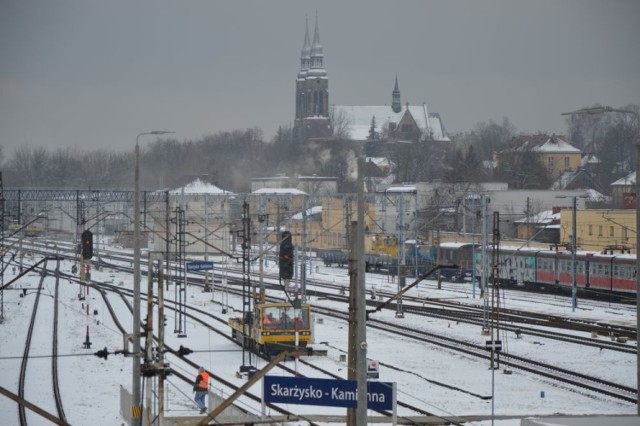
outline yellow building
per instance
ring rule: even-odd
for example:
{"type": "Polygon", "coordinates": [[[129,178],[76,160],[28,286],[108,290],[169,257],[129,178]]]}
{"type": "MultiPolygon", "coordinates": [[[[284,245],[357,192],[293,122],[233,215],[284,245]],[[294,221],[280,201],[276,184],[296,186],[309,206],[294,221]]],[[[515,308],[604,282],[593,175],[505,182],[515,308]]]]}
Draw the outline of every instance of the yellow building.
{"type": "MultiPolygon", "coordinates": [[[[636,238],[636,210],[612,210],[597,209],[593,210],[576,210],[576,243],[579,250],[595,251],[601,252],[609,248],[615,252],[629,250],[633,253],[637,253],[636,238]]],[[[572,209],[561,209],[560,228],[560,243],[570,245],[572,237],[573,219],[572,209]]]]}
{"type": "Polygon", "coordinates": [[[513,138],[505,149],[497,154],[498,162],[504,161],[513,156],[527,152],[536,154],[545,166],[549,174],[552,178],[556,178],[566,171],[576,171],[580,165],[581,157],[581,151],[564,140],[562,136],[554,135],[550,136],[543,134],[520,136],[513,138]]]}

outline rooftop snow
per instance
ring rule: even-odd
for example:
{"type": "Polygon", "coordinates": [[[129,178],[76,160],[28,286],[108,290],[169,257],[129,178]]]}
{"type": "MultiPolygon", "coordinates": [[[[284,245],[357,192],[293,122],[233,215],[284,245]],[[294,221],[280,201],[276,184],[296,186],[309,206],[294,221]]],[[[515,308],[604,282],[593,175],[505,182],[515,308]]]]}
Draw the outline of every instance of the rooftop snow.
{"type": "Polygon", "coordinates": [[[300,190],[296,188],[262,188],[252,192],[255,194],[283,194],[302,195],[306,195],[306,192],[300,190]]]}
{"type": "MultiPolygon", "coordinates": [[[[394,112],[389,105],[373,106],[357,106],[333,105],[333,111],[334,117],[344,116],[347,121],[351,139],[357,140],[366,140],[368,136],[371,125],[372,119],[375,115],[376,127],[376,131],[380,131],[384,127],[388,126],[388,123],[394,123],[398,124],[408,108],[405,105],[399,113],[394,112]]],[[[450,141],[449,137],[445,134],[443,126],[439,117],[437,114],[429,113],[425,104],[417,106],[408,106],[409,111],[424,135],[429,131],[433,133],[433,139],[440,141],[450,141]]]]}
{"type": "Polygon", "coordinates": [[[184,194],[232,194],[232,192],[223,190],[212,184],[204,182],[199,178],[181,188],[173,189],[175,190],[170,191],[170,194],[182,194],[184,190],[184,194]]]}

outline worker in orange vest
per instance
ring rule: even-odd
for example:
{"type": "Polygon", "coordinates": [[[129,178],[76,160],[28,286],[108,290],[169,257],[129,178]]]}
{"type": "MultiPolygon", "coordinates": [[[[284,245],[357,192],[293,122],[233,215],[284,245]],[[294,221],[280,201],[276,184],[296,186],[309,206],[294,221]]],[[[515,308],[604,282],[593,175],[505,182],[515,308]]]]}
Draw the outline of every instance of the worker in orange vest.
{"type": "Polygon", "coordinates": [[[205,399],[208,393],[209,376],[208,372],[203,368],[205,367],[200,367],[194,383],[193,389],[195,393],[195,397],[194,399],[200,409],[200,414],[204,414],[206,411],[206,406],[205,399]]]}

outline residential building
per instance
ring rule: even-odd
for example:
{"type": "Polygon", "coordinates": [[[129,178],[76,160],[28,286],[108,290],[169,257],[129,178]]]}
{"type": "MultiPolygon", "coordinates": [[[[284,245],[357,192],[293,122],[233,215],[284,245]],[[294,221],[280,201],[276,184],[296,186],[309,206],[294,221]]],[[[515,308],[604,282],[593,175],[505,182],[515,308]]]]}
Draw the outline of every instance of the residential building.
{"type": "MultiPolygon", "coordinates": [[[[607,251],[618,252],[637,252],[636,241],[636,210],[623,209],[617,210],[586,210],[576,209],[576,242],[578,249],[599,252],[607,251]]],[[[573,217],[573,212],[571,208],[563,208],[560,213],[560,244],[570,245],[572,241],[573,217]]]]}
{"type": "Polygon", "coordinates": [[[633,172],[628,175],[610,184],[613,201],[613,208],[632,209],[636,209],[636,172],[633,172]]]}
{"type": "Polygon", "coordinates": [[[498,165],[508,161],[515,156],[521,155],[524,153],[533,153],[537,155],[546,168],[549,175],[554,179],[558,178],[564,171],[575,171],[579,168],[582,156],[580,150],[567,142],[563,136],[555,135],[535,134],[537,135],[524,135],[515,137],[510,141],[505,149],[496,154],[498,165]]]}

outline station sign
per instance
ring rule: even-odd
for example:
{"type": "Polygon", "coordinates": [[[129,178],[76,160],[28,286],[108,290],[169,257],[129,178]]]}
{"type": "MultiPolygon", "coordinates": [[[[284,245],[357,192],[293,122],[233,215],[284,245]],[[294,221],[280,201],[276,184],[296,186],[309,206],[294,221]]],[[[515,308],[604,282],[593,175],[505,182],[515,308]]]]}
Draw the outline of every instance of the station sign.
{"type": "MultiPolygon", "coordinates": [[[[357,381],[353,380],[322,379],[293,377],[265,376],[263,382],[263,393],[265,402],[291,404],[357,408],[357,381]]],[[[396,388],[395,383],[377,382],[367,382],[367,408],[375,410],[393,410],[396,395],[396,388]]]]}
{"type": "Polygon", "coordinates": [[[187,272],[192,272],[208,270],[213,270],[213,262],[211,261],[195,261],[191,262],[187,262],[186,264],[186,268],[187,272]]]}

